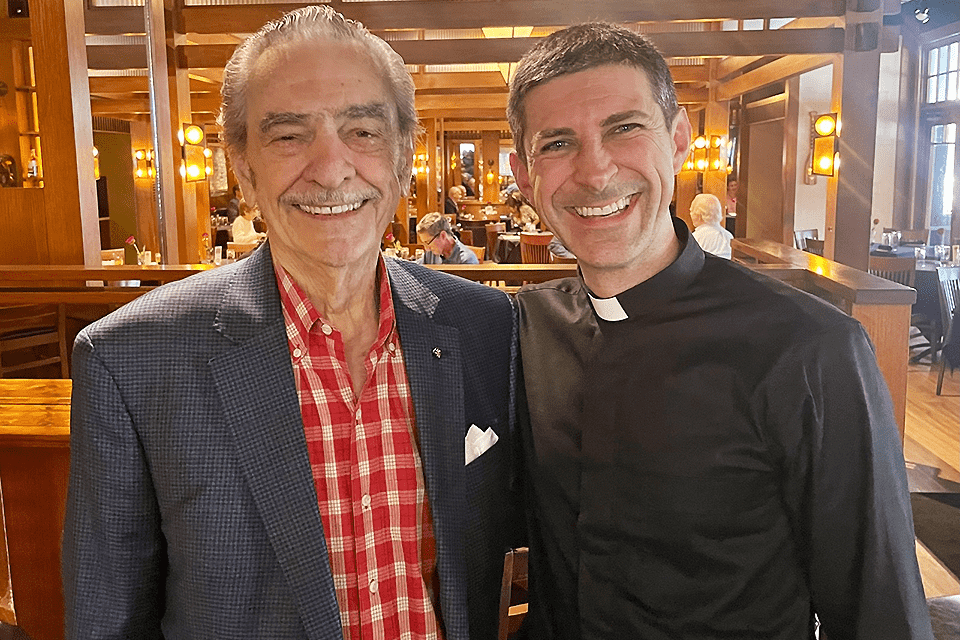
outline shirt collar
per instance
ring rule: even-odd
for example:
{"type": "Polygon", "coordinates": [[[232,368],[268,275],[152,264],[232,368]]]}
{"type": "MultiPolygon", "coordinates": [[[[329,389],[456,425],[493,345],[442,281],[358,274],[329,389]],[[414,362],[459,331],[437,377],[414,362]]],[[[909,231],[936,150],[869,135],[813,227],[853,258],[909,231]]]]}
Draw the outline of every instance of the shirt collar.
{"type": "Polygon", "coordinates": [[[632,317],[638,317],[655,310],[663,303],[676,299],[690,284],[702,269],[704,262],[704,253],[696,242],[689,242],[690,234],[685,222],[673,216],[674,229],[682,248],[677,258],[664,269],[650,278],[611,298],[595,298],[585,285],[590,301],[597,316],[603,320],[614,322],[625,320],[632,317]]]}
{"type": "MultiPolygon", "coordinates": [[[[274,262],[276,278],[280,294],[288,341],[293,344],[309,344],[308,335],[315,323],[326,324],[326,320],[320,315],[302,289],[287,271],[279,263],[274,262]]],[[[373,349],[379,349],[391,338],[395,330],[395,313],[389,279],[382,255],[377,262],[377,279],[379,283],[379,322],[378,337],[373,349]]]]}

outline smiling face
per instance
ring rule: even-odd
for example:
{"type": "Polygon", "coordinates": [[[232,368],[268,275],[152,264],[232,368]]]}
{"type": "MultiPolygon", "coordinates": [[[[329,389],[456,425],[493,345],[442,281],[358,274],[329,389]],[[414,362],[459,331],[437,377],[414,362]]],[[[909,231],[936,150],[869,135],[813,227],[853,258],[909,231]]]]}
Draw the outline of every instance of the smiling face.
{"type": "Polygon", "coordinates": [[[396,111],[378,69],[353,43],[326,41],[288,43],[265,52],[255,64],[247,94],[247,147],[235,167],[247,200],[258,207],[270,230],[270,242],[275,259],[288,270],[305,274],[313,267],[367,266],[376,262],[381,234],[397,208],[401,191],[394,164],[399,150],[396,111]]]}
{"type": "Polygon", "coordinates": [[[654,99],[645,73],[637,68],[620,64],[601,66],[557,77],[531,90],[524,99],[526,165],[522,164],[516,154],[511,154],[511,165],[521,191],[536,205],[537,212],[568,249],[576,255],[588,286],[601,295],[613,295],[658,273],[676,257],[679,248],[669,214],[674,178],[688,152],[691,132],[689,121],[683,109],[668,125],[654,99]],[[610,286],[619,289],[610,293],[610,286]]]}

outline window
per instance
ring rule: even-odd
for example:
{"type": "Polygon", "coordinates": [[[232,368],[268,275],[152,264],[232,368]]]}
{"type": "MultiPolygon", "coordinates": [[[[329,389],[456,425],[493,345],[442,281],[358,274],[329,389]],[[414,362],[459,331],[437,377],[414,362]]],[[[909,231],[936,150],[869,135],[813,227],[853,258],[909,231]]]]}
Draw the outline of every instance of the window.
{"type": "Polygon", "coordinates": [[[958,62],[960,62],[960,40],[932,48],[927,52],[926,79],[926,102],[930,104],[958,100],[958,62]]]}
{"type": "Polygon", "coordinates": [[[929,213],[928,228],[949,228],[953,201],[954,184],[956,175],[955,167],[957,123],[953,122],[945,124],[936,124],[931,127],[929,180],[930,190],[928,195],[929,213]]]}

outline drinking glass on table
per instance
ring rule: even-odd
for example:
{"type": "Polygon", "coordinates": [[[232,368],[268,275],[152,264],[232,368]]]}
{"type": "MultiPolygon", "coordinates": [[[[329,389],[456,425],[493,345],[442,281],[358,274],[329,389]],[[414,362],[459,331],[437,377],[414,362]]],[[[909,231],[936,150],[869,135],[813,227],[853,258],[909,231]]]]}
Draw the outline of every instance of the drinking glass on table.
{"type": "Polygon", "coordinates": [[[916,260],[920,261],[925,260],[926,256],[926,245],[921,245],[914,248],[915,256],[916,260]]]}
{"type": "Polygon", "coordinates": [[[941,262],[945,262],[949,256],[950,249],[948,245],[937,244],[934,248],[934,254],[936,259],[941,262]]]}

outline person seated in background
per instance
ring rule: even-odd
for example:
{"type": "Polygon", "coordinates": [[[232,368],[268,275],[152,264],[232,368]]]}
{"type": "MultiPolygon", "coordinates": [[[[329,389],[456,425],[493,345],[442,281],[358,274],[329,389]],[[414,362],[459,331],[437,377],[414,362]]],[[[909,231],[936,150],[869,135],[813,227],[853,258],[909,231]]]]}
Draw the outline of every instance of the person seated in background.
{"type": "Polygon", "coordinates": [[[719,198],[711,194],[698,194],[692,201],[690,212],[691,219],[695,227],[692,235],[703,250],[717,256],[730,259],[732,234],[723,227],[723,214],[719,198]]]}
{"type": "Polygon", "coordinates": [[[229,201],[227,207],[227,212],[228,222],[232,224],[235,219],[240,216],[240,205],[241,197],[239,184],[232,187],[232,197],[229,201]]]}
{"type": "Polygon", "coordinates": [[[233,242],[241,244],[251,244],[259,242],[266,238],[266,233],[258,233],[254,227],[253,221],[259,214],[259,210],[255,207],[250,207],[245,201],[241,201],[240,206],[240,215],[232,222],[232,232],[233,242]]]}
{"type": "Polygon", "coordinates": [[[737,215],[737,199],[739,183],[735,175],[730,175],[727,179],[726,210],[727,215],[734,217],[737,215]]]}
{"type": "Polygon", "coordinates": [[[462,176],[462,181],[461,186],[464,193],[464,197],[475,198],[476,194],[471,182],[472,180],[475,186],[475,181],[470,174],[463,173],[462,176]]]}
{"type": "Polygon", "coordinates": [[[539,217],[536,212],[523,195],[519,191],[515,191],[507,196],[505,203],[511,210],[510,217],[514,226],[528,232],[536,231],[537,226],[539,223],[539,217]]]}
{"type": "Polygon", "coordinates": [[[548,245],[548,249],[552,255],[561,258],[577,258],[574,254],[568,250],[556,235],[555,235],[548,245]]]}
{"type": "Polygon", "coordinates": [[[465,195],[465,188],[460,185],[454,185],[449,188],[447,198],[445,199],[444,212],[445,214],[456,215],[459,213],[459,203],[465,195]]]}
{"type": "Polygon", "coordinates": [[[474,252],[459,241],[455,236],[447,218],[436,212],[432,212],[425,215],[417,225],[417,232],[419,239],[425,250],[423,258],[416,261],[422,264],[479,264],[479,260],[474,252]]]}

